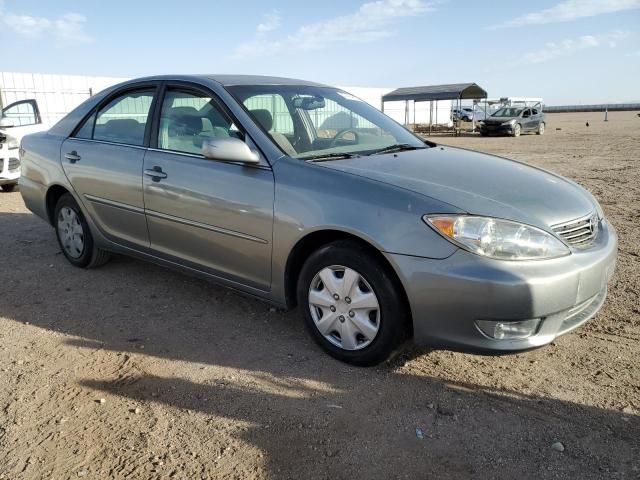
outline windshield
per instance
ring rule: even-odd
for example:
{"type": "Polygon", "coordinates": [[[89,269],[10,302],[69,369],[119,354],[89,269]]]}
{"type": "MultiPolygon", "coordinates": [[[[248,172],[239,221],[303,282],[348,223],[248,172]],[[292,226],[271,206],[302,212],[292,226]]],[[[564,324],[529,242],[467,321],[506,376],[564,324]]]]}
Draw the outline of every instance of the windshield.
{"type": "Polygon", "coordinates": [[[520,114],[523,110],[522,108],[506,107],[507,108],[502,108],[496,111],[492,116],[497,117],[516,117],[520,115],[520,114]]]}
{"type": "Polygon", "coordinates": [[[401,146],[406,149],[427,147],[425,143],[372,106],[360,99],[340,90],[328,87],[289,85],[254,85],[226,87],[239,102],[243,104],[256,123],[268,133],[276,145],[288,155],[298,159],[328,158],[375,153],[393,146],[401,146]]]}

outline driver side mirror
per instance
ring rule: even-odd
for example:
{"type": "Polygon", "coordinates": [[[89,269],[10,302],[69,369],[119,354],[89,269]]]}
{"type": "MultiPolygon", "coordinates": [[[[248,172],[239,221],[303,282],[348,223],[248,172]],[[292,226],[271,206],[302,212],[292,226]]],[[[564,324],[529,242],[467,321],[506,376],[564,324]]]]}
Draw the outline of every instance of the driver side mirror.
{"type": "Polygon", "coordinates": [[[258,154],[250,149],[248,145],[241,140],[232,137],[226,138],[209,138],[204,140],[202,144],[202,153],[205,158],[213,160],[241,162],[247,164],[258,164],[260,161],[258,154]]]}

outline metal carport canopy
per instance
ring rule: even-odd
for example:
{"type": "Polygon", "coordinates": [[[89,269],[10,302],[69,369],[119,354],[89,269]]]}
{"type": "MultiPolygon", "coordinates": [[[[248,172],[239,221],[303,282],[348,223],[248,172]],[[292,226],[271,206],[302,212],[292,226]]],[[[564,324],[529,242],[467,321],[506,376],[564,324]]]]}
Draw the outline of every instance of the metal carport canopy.
{"type": "Polygon", "coordinates": [[[487,98],[487,92],[475,83],[464,83],[460,84],[452,84],[428,86],[399,88],[387,94],[382,97],[382,102],[393,101],[404,101],[409,100],[418,101],[443,100],[474,99],[487,98]]]}

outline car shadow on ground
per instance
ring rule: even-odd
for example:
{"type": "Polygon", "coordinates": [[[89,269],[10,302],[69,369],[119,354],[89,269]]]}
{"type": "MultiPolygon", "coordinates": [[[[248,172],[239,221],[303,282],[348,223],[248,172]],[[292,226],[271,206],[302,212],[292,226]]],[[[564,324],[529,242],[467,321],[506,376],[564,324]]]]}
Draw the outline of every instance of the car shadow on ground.
{"type": "MultiPolygon", "coordinates": [[[[306,334],[297,312],[275,312],[267,304],[192,278],[125,257],[117,257],[99,270],[80,270],[69,265],[59,251],[52,229],[29,214],[0,214],[0,248],[13,251],[0,272],[0,283],[4,286],[1,317],[69,335],[66,345],[80,349],[97,349],[161,359],[167,367],[166,374],[134,372],[122,378],[117,374],[80,380],[81,386],[141,402],[196,412],[207,417],[229,419],[247,426],[234,433],[240,441],[262,451],[268,476],[287,478],[467,478],[630,478],[638,475],[640,416],[478,384],[451,380],[443,375],[434,375],[426,368],[404,369],[405,361],[421,362],[410,358],[431,353],[416,348],[398,360],[376,368],[362,369],[341,364],[320,351],[306,334]],[[562,453],[551,450],[550,445],[560,439],[567,447],[562,453]],[[193,364],[194,375],[185,375],[184,362],[193,364]],[[216,373],[207,373],[207,367],[215,367],[216,373]]],[[[198,424],[199,430],[215,440],[217,431],[198,424]]]]}

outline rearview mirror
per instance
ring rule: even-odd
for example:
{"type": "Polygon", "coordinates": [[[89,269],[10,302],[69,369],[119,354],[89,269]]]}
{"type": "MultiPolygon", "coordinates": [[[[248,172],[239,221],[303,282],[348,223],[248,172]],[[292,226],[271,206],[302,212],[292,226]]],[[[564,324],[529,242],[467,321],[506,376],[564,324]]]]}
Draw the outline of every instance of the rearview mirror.
{"type": "Polygon", "coordinates": [[[226,138],[215,138],[205,139],[202,144],[202,152],[205,158],[213,160],[230,161],[235,161],[250,164],[258,164],[260,160],[258,154],[250,149],[246,143],[236,138],[230,137],[226,138]]]}
{"type": "Polygon", "coordinates": [[[313,110],[323,108],[325,107],[325,100],[323,97],[315,95],[317,96],[312,96],[298,97],[294,99],[294,107],[304,110],[313,110]]]}

